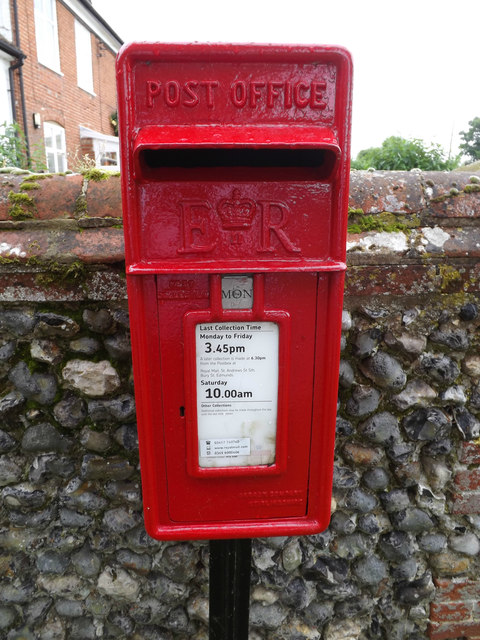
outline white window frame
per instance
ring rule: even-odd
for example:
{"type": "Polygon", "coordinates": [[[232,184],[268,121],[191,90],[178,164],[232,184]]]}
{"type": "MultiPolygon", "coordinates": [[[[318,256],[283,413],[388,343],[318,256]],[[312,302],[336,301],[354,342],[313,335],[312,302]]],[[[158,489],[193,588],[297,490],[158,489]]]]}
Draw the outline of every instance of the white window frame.
{"type": "Polygon", "coordinates": [[[10,75],[9,71],[12,59],[12,57],[0,50],[0,126],[6,123],[7,125],[12,124],[13,120],[11,96],[10,75]]]}
{"type": "Polygon", "coordinates": [[[80,88],[94,95],[93,70],[93,60],[92,49],[91,32],[81,23],[75,19],[75,42],[76,54],[77,76],[77,83],[80,88]]]}
{"type": "Polygon", "coordinates": [[[11,18],[10,9],[10,0],[0,0],[0,36],[11,42],[13,37],[12,32],[11,18]]]}
{"type": "Polygon", "coordinates": [[[46,159],[49,172],[54,173],[63,172],[67,170],[67,161],[66,144],[65,129],[57,123],[56,122],[44,122],[44,135],[46,159]],[[50,134],[53,144],[48,146],[47,145],[47,139],[50,134]],[[59,135],[60,137],[60,145],[56,144],[59,135]]]}
{"type": "Polygon", "coordinates": [[[61,73],[60,64],[60,58],[56,4],[56,0],[34,0],[35,26],[37,53],[37,58],[40,63],[58,73],[61,73]]]}
{"type": "Polygon", "coordinates": [[[105,140],[94,139],[93,143],[94,149],[96,166],[103,170],[107,170],[118,171],[120,167],[119,164],[119,147],[118,138],[116,142],[112,142],[105,140]],[[111,154],[116,154],[116,163],[110,165],[110,160],[112,160],[111,154]]]}
{"type": "Polygon", "coordinates": [[[80,138],[92,140],[94,157],[96,167],[103,170],[110,171],[120,171],[120,162],[119,137],[104,134],[80,125],[80,138]],[[117,164],[105,164],[105,154],[116,154],[117,164]]]}

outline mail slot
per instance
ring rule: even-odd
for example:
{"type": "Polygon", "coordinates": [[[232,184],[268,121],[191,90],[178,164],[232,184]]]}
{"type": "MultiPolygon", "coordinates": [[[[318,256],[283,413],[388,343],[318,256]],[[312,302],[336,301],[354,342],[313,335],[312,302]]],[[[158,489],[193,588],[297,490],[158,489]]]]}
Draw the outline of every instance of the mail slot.
{"type": "Polygon", "coordinates": [[[351,59],[345,49],[324,46],[184,45],[134,43],[120,50],[117,67],[126,264],[145,521],[148,534],[159,539],[207,539],[311,534],[323,530],[329,523],[330,512],[344,270],[350,146],[351,59]]]}

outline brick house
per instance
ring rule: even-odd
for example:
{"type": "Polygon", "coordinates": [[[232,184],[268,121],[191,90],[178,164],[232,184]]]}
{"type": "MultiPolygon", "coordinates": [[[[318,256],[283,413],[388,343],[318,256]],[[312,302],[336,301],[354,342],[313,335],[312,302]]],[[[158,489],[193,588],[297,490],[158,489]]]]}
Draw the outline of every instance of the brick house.
{"type": "Polygon", "coordinates": [[[111,117],[116,108],[115,57],[122,43],[119,37],[95,10],[89,0],[0,0],[0,124],[17,122],[24,131],[28,155],[34,158],[40,157],[52,172],[74,168],[85,153],[95,160],[97,166],[118,168],[118,140],[114,135],[111,117]]]}

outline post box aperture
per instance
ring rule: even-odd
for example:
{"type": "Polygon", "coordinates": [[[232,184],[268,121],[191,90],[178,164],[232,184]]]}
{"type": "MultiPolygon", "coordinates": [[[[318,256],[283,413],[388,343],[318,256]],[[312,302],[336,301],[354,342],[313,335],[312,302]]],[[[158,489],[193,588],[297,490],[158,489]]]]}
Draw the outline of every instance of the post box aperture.
{"type": "Polygon", "coordinates": [[[127,45],[120,53],[117,67],[126,261],[145,517],[148,533],[162,539],[222,538],[315,533],[329,525],[345,249],[349,161],[351,62],[347,51],[334,47],[140,44],[127,45]]]}

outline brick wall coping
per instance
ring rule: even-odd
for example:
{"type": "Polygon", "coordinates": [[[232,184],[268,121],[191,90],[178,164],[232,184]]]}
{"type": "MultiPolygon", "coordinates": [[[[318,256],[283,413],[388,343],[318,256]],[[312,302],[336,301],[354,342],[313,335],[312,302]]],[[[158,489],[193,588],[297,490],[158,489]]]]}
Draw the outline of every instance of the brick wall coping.
{"type": "MultiPolygon", "coordinates": [[[[448,293],[478,291],[478,259],[480,255],[480,172],[412,172],[351,171],[347,262],[352,269],[346,285],[352,288],[351,293],[362,295],[381,293],[409,294],[430,291],[434,288],[448,293]],[[392,276],[388,291],[383,280],[376,283],[372,268],[378,269],[380,265],[390,265],[392,276]],[[445,260],[451,267],[456,272],[446,270],[445,260]]],[[[0,300],[7,300],[14,295],[13,273],[17,281],[16,293],[29,290],[28,299],[78,299],[82,297],[124,297],[122,212],[119,175],[90,170],[83,174],[54,175],[12,171],[0,175],[0,300]],[[51,275],[49,286],[37,275],[43,272],[51,275]],[[84,286],[79,290],[80,275],[84,286]]]]}

